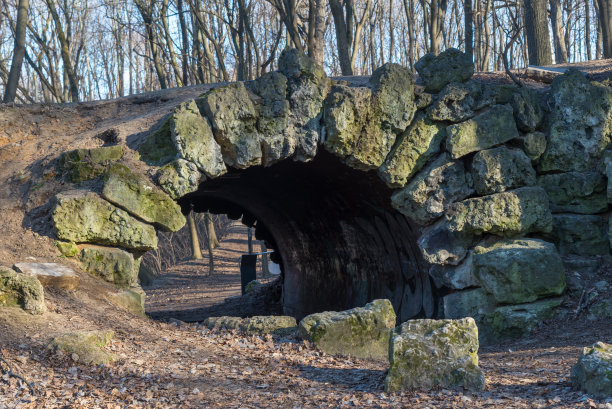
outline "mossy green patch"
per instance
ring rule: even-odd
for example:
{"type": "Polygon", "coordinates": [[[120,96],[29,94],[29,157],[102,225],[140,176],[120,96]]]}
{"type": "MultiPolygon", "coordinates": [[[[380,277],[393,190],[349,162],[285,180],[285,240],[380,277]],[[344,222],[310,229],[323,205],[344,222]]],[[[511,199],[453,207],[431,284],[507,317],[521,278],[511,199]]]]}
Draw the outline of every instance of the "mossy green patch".
{"type": "Polygon", "coordinates": [[[160,127],[159,127],[148,134],[144,142],[139,146],[138,151],[142,160],[149,165],[161,166],[177,158],[178,152],[172,140],[170,128],[170,118],[166,118],[160,127]]]}
{"type": "Polygon", "coordinates": [[[104,349],[110,343],[114,336],[114,331],[80,331],[63,334],[53,339],[48,348],[55,351],[60,350],[71,357],[74,353],[78,357],[78,361],[85,364],[91,364],[95,365],[111,363],[118,358],[112,353],[104,349]]]}

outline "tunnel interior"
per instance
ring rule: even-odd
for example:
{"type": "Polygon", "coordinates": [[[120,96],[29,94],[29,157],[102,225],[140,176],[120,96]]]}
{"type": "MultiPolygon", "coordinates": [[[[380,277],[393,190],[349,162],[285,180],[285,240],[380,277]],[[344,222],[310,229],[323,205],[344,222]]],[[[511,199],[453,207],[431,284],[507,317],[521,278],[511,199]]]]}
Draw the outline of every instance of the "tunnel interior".
{"type": "Polygon", "coordinates": [[[321,150],[313,160],[307,163],[285,160],[268,167],[252,167],[245,170],[232,169],[226,174],[218,178],[204,181],[197,191],[178,199],[183,211],[208,211],[238,219],[248,226],[254,226],[256,239],[265,241],[268,248],[275,250],[271,260],[281,265],[283,312],[299,319],[311,313],[329,310],[341,310],[361,306],[374,299],[387,297],[393,304],[399,320],[434,315],[436,305],[426,266],[416,244],[418,229],[411,221],[391,207],[391,191],[374,172],[362,172],[346,166],[330,153],[321,150]]]}

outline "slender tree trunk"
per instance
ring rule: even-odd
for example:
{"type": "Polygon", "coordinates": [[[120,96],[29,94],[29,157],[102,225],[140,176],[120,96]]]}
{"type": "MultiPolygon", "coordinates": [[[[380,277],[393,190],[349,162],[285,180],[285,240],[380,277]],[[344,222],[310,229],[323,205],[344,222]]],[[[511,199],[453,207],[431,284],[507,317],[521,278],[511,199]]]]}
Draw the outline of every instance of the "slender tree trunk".
{"type": "Polygon", "coordinates": [[[590,24],[591,26],[590,9],[590,0],[585,0],[585,45],[587,57],[588,60],[592,60],[591,41],[591,29],[590,24]]]}
{"type": "Polygon", "coordinates": [[[308,54],[315,62],[321,66],[323,66],[324,60],[324,55],[326,23],[326,0],[309,0],[309,13],[308,36],[308,54]]]}
{"type": "Polygon", "coordinates": [[[182,80],[184,86],[187,86],[189,81],[188,70],[189,66],[188,61],[188,47],[189,42],[188,37],[188,32],[185,19],[183,7],[183,0],[177,0],[177,8],[179,23],[181,34],[181,58],[182,80]]]}
{"type": "Polygon", "coordinates": [[[548,25],[547,4],[547,0],[524,0],[525,26],[528,48],[529,64],[539,66],[552,64],[552,55],[548,25]]]}
{"type": "Polygon", "coordinates": [[[603,58],[612,58],[612,0],[596,0],[598,4],[598,19],[600,24],[602,36],[602,52],[603,58]]]}
{"type": "Polygon", "coordinates": [[[567,55],[565,38],[563,31],[563,23],[562,19],[563,17],[561,0],[550,0],[550,7],[551,11],[550,15],[552,26],[553,38],[555,54],[555,63],[565,63],[569,60],[567,55]]]}
{"type": "Polygon", "coordinates": [[[465,0],[463,5],[464,9],[464,28],[465,48],[465,52],[473,61],[473,15],[472,0],[465,0]]]}
{"type": "MultiPolygon", "coordinates": [[[[209,229],[209,225],[208,220],[205,220],[205,227],[207,238],[208,245],[207,247],[208,251],[209,263],[209,275],[212,275],[214,272],[214,265],[213,242],[211,234],[211,230],[209,229]]],[[[209,219],[210,218],[205,216],[205,218],[209,219]]],[[[209,215],[207,211],[206,215],[209,215]]]]}
{"type": "Polygon", "coordinates": [[[261,243],[260,247],[262,255],[261,254],[262,268],[262,275],[264,278],[268,278],[270,276],[268,260],[267,248],[264,241],[261,241],[261,243]]]}
{"type": "Polygon", "coordinates": [[[207,230],[208,237],[212,247],[217,248],[220,244],[217,237],[215,229],[213,220],[210,213],[206,211],[205,215],[207,230]]]}
{"type": "Polygon", "coordinates": [[[347,34],[348,30],[344,15],[344,11],[340,0],[329,0],[331,11],[333,16],[336,35],[337,51],[342,75],[349,76],[353,75],[353,70],[350,61],[349,47],[350,49],[349,39],[347,34]]]}
{"type": "Polygon", "coordinates": [[[7,81],[3,101],[5,103],[14,102],[21,72],[23,60],[25,55],[25,42],[27,22],[27,18],[29,6],[29,0],[19,0],[15,30],[15,36],[12,62],[7,81]]]}
{"type": "Polygon", "coordinates": [[[192,260],[198,260],[202,259],[202,257],[199,240],[192,210],[187,216],[188,226],[189,226],[191,242],[192,252],[192,260]]]}

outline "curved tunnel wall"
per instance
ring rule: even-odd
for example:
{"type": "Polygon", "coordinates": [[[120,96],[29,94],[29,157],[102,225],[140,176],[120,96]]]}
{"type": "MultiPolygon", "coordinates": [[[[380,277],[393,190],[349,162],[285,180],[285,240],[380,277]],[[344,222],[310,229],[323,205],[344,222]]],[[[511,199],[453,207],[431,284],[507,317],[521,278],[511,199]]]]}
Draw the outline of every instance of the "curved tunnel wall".
{"type": "Polygon", "coordinates": [[[185,210],[193,203],[195,211],[209,210],[215,213],[228,213],[235,218],[242,213],[245,224],[252,225],[256,219],[256,237],[265,241],[280,254],[283,270],[283,308],[286,313],[300,318],[308,314],[324,310],[341,310],[363,305],[374,298],[387,298],[391,300],[401,319],[422,315],[432,316],[434,303],[427,272],[416,244],[418,232],[409,220],[391,207],[391,191],[374,172],[365,173],[352,169],[327,152],[322,151],[309,163],[283,161],[270,167],[256,167],[240,172],[231,172],[219,178],[202,183],[197,191],[179,200],[185,210]]]}

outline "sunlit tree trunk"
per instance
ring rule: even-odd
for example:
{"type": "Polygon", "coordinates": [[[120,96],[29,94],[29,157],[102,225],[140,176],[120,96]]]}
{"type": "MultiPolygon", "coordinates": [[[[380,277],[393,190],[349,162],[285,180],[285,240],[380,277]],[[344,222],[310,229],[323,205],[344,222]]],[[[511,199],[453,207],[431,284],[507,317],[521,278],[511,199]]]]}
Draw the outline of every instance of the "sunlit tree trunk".
{"type": "Polygon", "coordinates": [[[3,102],[5,103],[14,102],[19,81],[21,74],[23,60],[25,55],[27,18],[29,6],[29,0],[19,0],[18,6],[17,17],[15,28],[15,36],[13,52],[13,57],[10,70],[8,75],[3,102]]]}
{"type": "Polygon", "coordinates": [[[192,253],[192,260],[199,260],[203,258],[201,253],[200,244],[193,214],[191,210],[187,216],[188,225],[190,233],[192,253]]]}
{"type": "Polygon", "coordinates": [[[547,0],[524,0],[525,26],[525,30],[527,39],[529,64],[539,66],[552,64],[552,55],[548,25],[547,4],[547,0]]]}

